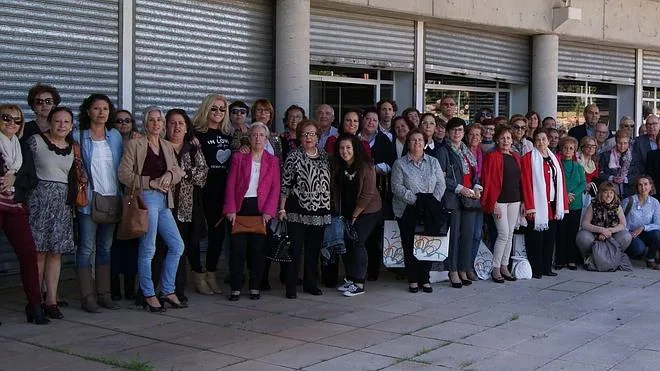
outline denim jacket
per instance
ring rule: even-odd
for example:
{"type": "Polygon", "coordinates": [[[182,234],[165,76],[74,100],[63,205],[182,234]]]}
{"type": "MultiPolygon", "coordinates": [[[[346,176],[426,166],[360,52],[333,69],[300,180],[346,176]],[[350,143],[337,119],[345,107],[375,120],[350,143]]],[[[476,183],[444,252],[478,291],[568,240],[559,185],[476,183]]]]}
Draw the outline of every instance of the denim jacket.
{"type": "MultiPolygon", "coordinates": [[[[91,180],[91,159],[93,155],[93,148],[92,141],[90,137],[88,129],[82,131],[82,137],[79,129],[75,129],[72,133],[74,140],[80,144],[81,148],[81,154],[84,167],[89,179],[91,180]]],[[[113,169],[115,173],[117,173],[123,152],[123,142],[122,137],[118,130],[114,129],[106,130],[106,140],[111,150],[113,159],[113,169]]],[[[89,215],[91,214],[91,205],[88,204],[87,206],[78,208],[78,212],[89,215]]],[[[89,180],[87,185],[88,193],[88,199],[92,201],[92,186],[89,180]]],[[[117,189],[121,195],[121,189],[118,179],[117,181],[117,189]]]]}

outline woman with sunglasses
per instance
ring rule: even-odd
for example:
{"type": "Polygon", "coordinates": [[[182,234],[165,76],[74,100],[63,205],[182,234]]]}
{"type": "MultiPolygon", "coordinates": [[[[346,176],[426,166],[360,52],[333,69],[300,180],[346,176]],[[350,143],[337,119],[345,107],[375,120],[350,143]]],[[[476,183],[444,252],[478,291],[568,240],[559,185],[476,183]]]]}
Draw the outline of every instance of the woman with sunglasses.
{"type": "Polygon", "coordinates": [[[527,132],[528,119],[524,116],[517,114],[511,117],[509,124],[512,128],[513,142],[511,150],[517,154],[521,157],[527,153],[532,151],[534,146],[530,140],[525,137],[527,132]]]}
{"type": "Polygon", "coordinates": [[[3,104],[0,108],[0,227],[13,247],[20,264],[20,271],[23,289],[28,301],[25,310],[27,321],[39,324],[45,324],[50,321],[44,316],[41,304],[39,277],[36,248],[30,228],[28,210],[25,204],[27,193],[37,185],[37,178],[31,151],[26,144],[19,141],[18,136],[23,124],[23,113],[17,105],[3,104]]]}
{"type": "Polygon", "coordinates": [[[115,113],[114,124],[114,128],[118,130],[121,135],[124,142],[141,136],[139,130],[135,121],[132,115],[129,111],[125,110],[117,110],[115,113]]]}
{"type": "MultiPolygon", "coordinates": [[[[202,198],[204,202],[204,212],[208,229],[208,245],[206,257],[206,273],[193,271],[196,292],[207,295],[222,292],[217,283],[216,272],[217,266],[225,236],[225,222],[222,210],[231,156],[231,125],[227,111],[228,103],[225,97],[215,94],[210,94],[205,97],[193,118],[193,125],[205,159],[209,168],[205,187],[202,192],[202,198]]],[[[199,262],[191,262],[191,266],[201,266],[201,257],[199,262]]]]}
{"type": "Polygon", "coordinates": [[[47,119],[50,111],[53,107],[57,107],[61,103],[61,98],[57,89],[52,86],[38,83],[32,87],[28,93],[27,102],[30,107],[36,115],[35,120],[26,122],[18,136],[24,141],[32,135],[45,132],[49,129],[49,124],[47,119]]]}

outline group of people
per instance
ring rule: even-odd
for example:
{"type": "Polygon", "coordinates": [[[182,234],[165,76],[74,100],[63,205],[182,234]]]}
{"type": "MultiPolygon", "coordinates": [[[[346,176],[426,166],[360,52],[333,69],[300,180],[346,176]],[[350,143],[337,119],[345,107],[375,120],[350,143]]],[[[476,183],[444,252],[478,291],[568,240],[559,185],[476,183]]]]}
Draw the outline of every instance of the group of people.
{"type": "Polygon", "coordinates": [[[133,299],[153,313],[189,305],[185,291],[189,263],[197,293],[209,295],[222,293],[216,274],[227,232],[231,234],[227,252],[229,300],[238,301],[247,282],[250,300],[259,300],[261,292],[270,289],[270,263],[265,254],[276,223],[285,223],[290,240],[291,262],[279,265],[286,298],[296,299],[298,284],[310,295],[323,295],[318,280],[349,297],[364,294],[366,281],[377,280],[381,268],[384,219],[396,219],[400,230],[409,292],[433,292],[429,279],[430,263],[416,259],[413,253],[414,238],[420,227],[434,235],[450,229],[449,254],[444,263],[452,287],[460,288],[477,280],[473,265],[484,231],[493,251],[493,282],[516,281],[508,267],[514,231],[523,231],[534,278],[553,275],[553,250],[555,268],[577,269],[594,241],[614,238],[625,251],[641,256],[647,249],[648,266],[654,268],[660,235],[660,204],[650,195],[657,172],[653,156],[660,156],[656,139],[659,124],[655,115],[646,119],[648,139],[637,138],[631,150],[628,131],[620,130],[610,151],[597,155],[591,104],[585,110],[585,122],[551,148],[553,118],[540,119],[537,113],[496,120],[486,110],[470,125],[456,115],[456,103],[450,96],[442,99],[440,116],[407,107],[399,117],[395,101],[384,99],[365,111],[346,110],[335,128],[335,109],[326,103],[316,108],[314,120],[308,119],[303,108],[294,104],[284,112],[284,132],[274,133],[274,105],[264,98],[251,105],[213,94],[206,96],[191,119],[184,109],[145,108],[142,118],[143,133],[129,111],[117,109],[105,94],[92,94],[80,104],[77,128],[72,110],[62,106],[59,92],[53,86],[37,84],[29,91],[27,100],[37,119],[26,123],[18,105],[0,104],[0,221],[19,259],[24,290],[28,298],[26,318],[39,324],[63,317],[58,290],[62,254],[75,253],[82,309],[88,312],[119,309],[118,299],[133,299]],[[126,194],[137,194],[147,210],[148,231],[136,239],[118,239],[116,217],[109,216],[126,194]],[[347,249],[323,254],[325,240],[339,231],[347,249]],[[635,181],[637,193],[621,202],[633,177],[644,171],[651,175],[635,181]],[[337,262],[341,256],[345,270],[344,282],[339,284],[337,262]],[[596,196],[584,213],[579,234],[580,217],[589,194],[596,196]],[[199,243],[206,235],[208,242],[204,263],[199,243]]]}

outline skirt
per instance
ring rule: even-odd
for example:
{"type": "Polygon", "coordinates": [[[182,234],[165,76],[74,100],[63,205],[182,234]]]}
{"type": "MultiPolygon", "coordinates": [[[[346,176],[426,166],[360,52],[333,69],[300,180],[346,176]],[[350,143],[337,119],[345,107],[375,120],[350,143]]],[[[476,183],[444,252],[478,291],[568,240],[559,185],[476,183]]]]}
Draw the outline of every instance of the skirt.
{"type": "Polygon", "coordinates": [[[73,239],[73,216],[71,208],[66,204],[68,189],[68,185],[64,183],[45,181],[39,180],[38,184],[30,193],[28,199],[29,216],[30,224],[37,252],[48,252],[60,254],[72,253],[76,251],[73,239]]]}

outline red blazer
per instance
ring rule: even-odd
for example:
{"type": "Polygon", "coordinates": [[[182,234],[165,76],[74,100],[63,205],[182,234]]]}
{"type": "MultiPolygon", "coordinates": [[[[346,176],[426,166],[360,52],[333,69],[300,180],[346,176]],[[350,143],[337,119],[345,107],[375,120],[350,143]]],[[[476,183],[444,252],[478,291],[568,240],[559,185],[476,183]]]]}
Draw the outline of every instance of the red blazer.
{"type": "MultiPolygon", "coordinates": [[[[482,193],[481,200],[482,210],[486,213],[493,213],[495,204],[500,196],[502,190],[503,178],[503,156],[504,156],[498,148],[486,154],[484,160],[481,179],[482,185],[484,189],[482,193]]],[[[521,161],[519,155],[512,151],[511,154],[516,161],[520,169],[521,166],[521,161]]]]}
{"type": "MultiPolygon", "coordinates": [[[[238,152],[232,154],[230,169],[227,181],[223,214],[236,213],[240,210],[243,200],[249,186],[252,162],[252,153],[245,154],[238,152]]],[[[264,150],[262,155],[257,194],[258,209],[260,213],[269,215],[273,217],[276,215],[280,192],[280,168],[278,159],[264,150]]]]}
{"type": "MultiPolygon", "coordinates": [[[[532,172],[532,152],[529,152],[523,156],[521,162],[521,185],[522,197],[525,211],[535,210],[539,207],[544,207],[534,204],[534,196],[533,192],[538,191],[533,189],[532,172]]],[[[550,166],[545,162],[543,162],[543,171],[546,187],[545,193],[547,202],[545,206],[548,211],[548,216],[549,220],[554,220],[554,210],[551,209],[549,200],[550,192],[550,166]]],[[[569,213],[567,188],[566,187],[564,170],[561,161],[558,161],[560,166],[560,170],[562,173],[564,195],[563,196],[565,214],[569,213]]]]}

